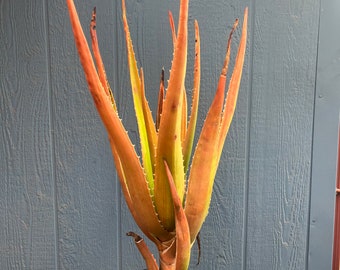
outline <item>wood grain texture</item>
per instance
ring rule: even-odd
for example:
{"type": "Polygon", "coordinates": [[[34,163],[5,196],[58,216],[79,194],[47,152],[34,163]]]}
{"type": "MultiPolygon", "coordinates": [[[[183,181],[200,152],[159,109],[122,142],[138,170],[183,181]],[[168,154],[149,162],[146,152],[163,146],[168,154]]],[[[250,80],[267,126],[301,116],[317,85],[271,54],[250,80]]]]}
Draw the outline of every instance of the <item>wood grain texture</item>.
{"type": "Polygon", "coordinates": [[[248,225],[246,257],[246,269],[305,269],[307,260],[306,252],[308,233],[310,189],[311,153],[316,65],[319,1],[274,1],[269,4],[265,1],[256,1],[254,24],[254,38],[252,79],[251,113],[249,164],[248,225]]]}
{"type": "MultiPolygon", "coordinates": [[[[67,9],[65,1],[48,1],[51,72],[52,96],[53,127],[55,150],[55,166],[57,186],[58,254],[58,269],[119,269],[120,260],[119,249],[120,230],[118,225],[120,221],[118,209],[121,200],[117,194],[117,182],[107,135],[96,111],[87,87],[84,76],[75,47],[67,9]]],[[[114,30],[113,26],[114,19],[113,1],[75,1],[85,32],[89,38],[89,25],[93,7],[97,4],[98,20],[98,35],[108,75],[112,83],[113,75],[113,50],[114,30]]]]}
{"type": "Polygon", "coordinates": [[[52,155],[50,127],[48,71],[46,39],[46,22],[44,6],[34,1],[0,1],[0,136],[0,269],[55,269],[56,264],[55,257],[54,184],[52,170],[52,155]]]}
{"type": "MultiPolygon", "coordinates": [[[[318,197],[318,190],[328,194],[333,191],[328,168],[314,165],[324,158],[326,137],[324,132],[333,120],[327,118],[330,112],[338,111],[339,96],[336,91],[338,75],[337,39],[332,39],[332,53],[326,54],[328,43],[322,38],[328,30],[329,19],[322,21],[318,40],[320,0],[262,1],[190,1],[189,18],[189,52],[186,88],[190,94],[192,86],[194,43],[194,19],[198,20],[201,32],[202,74],[198,130],[200,130],[207,110],[213,97],[225,52],[227,37],[235,18],[241,17],[245,6],[250,7],[249,32],[246,61],[236,113],[226,143],[217,175],[209,214],[201,232],[202,255],[200,265],[196,266],[197,246],[193,247],[191,269],[272,269],[277,270],[328,269],[331,249],[328,241],[323,241],[323,226],[331,226],[331,211],[322,210],[332,206],[333,198],[322,200],[318,197]],[[316,184],[310,197],[310,178],[316,184]],[[327,173],[327,185],[321,186],[322,178],[327,173]],[[320,43],[318,70],[317,65],[318,45],[320,43]]],[[[144,269],[144,263],[131,238],[124,236],[127,231],[140,232],[130,215],[121,194],[114,167],[106,132],[93,105],[75,47],[65,1],[0,1],[0,216],[0,269],[144,269]]],[[[144,69],[147,98],[155,113],[160,74],[163,65],[168,79],[173,49],[167,11],[171,10],[177,22],[179,1],[126,0],[128,18],[138,64],[144,69]]],[[[121,18],[121,1],[101,0],[75,1],[87,37],[92,8],[97,5],[97,34],[108,76],[118,104],[119,112],[132,140],[138,148],[138,136],[127,67],[125,42],[121,18]]],[[[237,29],[232,48],[234,57],[240,33],[237,29]]],[[[335,164],[336,154],[320,164],[335,164]]],[[[324,239],[332,238],[329,232],[324,239]]]]}
{"type": "Polygon", "coordinates": [[[308,269],[312,270],[323,269],[332,269],[332,250],[334,218],[335,190],[337,158],[337,143],[340,100],[340,36],[331,34],[340,27],[340,22],[338,18],[340,7],[340,1],[321,1],[320,28],[318,55],[318,62],[316,86],[315,119],[313,150],[313,157],[311,201],[310,230],[309,242],[310,241],[308,269]]]}

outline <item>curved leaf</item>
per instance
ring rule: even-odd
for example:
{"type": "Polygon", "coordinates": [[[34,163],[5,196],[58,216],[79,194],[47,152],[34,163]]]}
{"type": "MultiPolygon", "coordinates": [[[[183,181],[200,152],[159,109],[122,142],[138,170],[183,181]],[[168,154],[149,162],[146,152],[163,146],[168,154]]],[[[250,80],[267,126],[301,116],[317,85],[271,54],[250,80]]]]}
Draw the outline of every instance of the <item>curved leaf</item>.
{"type": "Polygon", "coordinates": [[[244,30],[247,26],[247,12],[245,15],[244,24],[240,44],[233,75],[235,83],[233,83],[234,88],[232,92],[228,94],[224,111],[222,110],[223,98],[226,81],[226,76],[228,68],[230,56],[231,36],[237,25],[238,21],[236,21],[230,34],[228,41],[227,51],[224,63],[218,85],[218,89],[214,100],[210,108],[197,145],[193,159],[189,179],[187,196],[186,199],[185,210],[190,228],[191,237],[191,241],[194,241],[207,215],[210,203],[213,185],[223,145],[221,142],[225,139],[228,128],[230,124],[227,119],[231,121],[236,104],[237,94],[239,86],[239,82],[241,78],[245,51],[246,35],[248,34],[244,30]]]}
{"type": "Polygon", "coordinates": [[[163,107],[164,95],[164,68],[162,68],[160,83],[160,85],[158,99],[157,113],[156,120],[156,130],[158,133],[159,128],[162,111],[163,107]]]}
{"type": "Polygon", "coordinates": [[[219,157],[222,151],[224,142],[230,126],[235,110],[238,96],[239,88],[242,76],[243,67],[245,56],[246,47],[247,39],[247,31],[248,11],[247,7],[244,12],[244,18],[243,22],[242,33],[237,55],[233,72],[230,81],[227,95],[225,103],[225,106],[222,118],[221,129],[221,133],[219,143],[219,157]]]}
{"type": "Polygon", "coordinates": [[[196,127],[199,99],[201,70],[200,65],[200,39],[198,22],[195,20],[195,53],[194,74],[193,91],[191,109],[191,113],[185,139],[183,146],[184,166],[184,171],[187,172],[189,165],[192,149],[196,127]]]}
{"type": "Polygon", "coordinates": [[[155,259],[153,255],[142,238],[140,236],[133,232],[130,232],[126,235],[133,237],[136,245],[141,254],[145,261],[148,270],[159,270],[155,259]]]}
{"type": "Polygon", "coordinates": [[[166,172],[164,166],[163,160],[167,160],[168,164],[173,176],[177,191],[182,201],[184,196],[184,185],[185,187],[184,173],[181,136],[181,129],[183,93],[187,59],[187,32],[188,10],[188,0],[181,0],[180,5],[180,11],[178,32],[170,76],[168,88],[163,106],[163,110],[158,133],[158,141],[156,155],[155,180],[155,205],[161,221],[165,228],[170,231],[174,230],[175,225],[175,221],[171,195],[169,189],[166,172]]]}
{"type": "Polygon", "coordinates": [[[92,43],[92,48],[94,56],[98,71],[99,78],[106,93],[110,98],[112,103],[113,108],[117,111],[117,107],[108,81],[107,78],[104,65],[102,59],[99,48],[98,41],[96,33],[96,8],[94,8],[92,13],[92,17],[90,27],[90,31],[92,43]]]}
{"type": "Polygon", "coordinates": [[[113,109],[111,101],[107,95],[101,83],[95,68],[89,48],[82,29],[79,20],[74,4],[72,0],[67,0],[73,32],[81,63],[83,67],[88,85],[96,107],[103,122],[106,128],[117,156],[119,156],[119,162],[124,173],[125,180],[132,203],[137,214],[142,221],[141,228],[152,236],[157,237],[161,240],[168,240],[170,237],[169,233],[161,226],[157,216],[151,199],[148,185],[146,181],[145,174],[138,157],[124,127],[123,126],[115,110],[113,109]]]}
{"type": "Polygon", "coordinates": [[[153,156],[150,149],[153,149],[157,142],[148,143],[155,137],[155,134],[150,134],[146,126],[146,122],[153,122],[149,118],[151,114],[149,107],[145,103],[142,90],[142,83],[139,75],[131,38],[128,24],[126,15],[126,11],[125,0],[122,0],[122,8],[124,29],[126,41],[127,49],[128,62],[130,74],[130,79],[132,90],[134,105],[137,121],[140,139],[141,149],[142,155],[143,165],[150,188],[151,193],[153,193],[153,185],[154,187],[153,178],[153,156]],[[144,113],[146,109],[149,113],[144,113]]]}
{"type": "Polygon", "coordinates": [[[189,265],[190,259],[190,250],[191,248],[189,227],[187,219],[183,209],[181,200],[177,193],[173,178],[169,168],[166,161],[164,159],[164,164],[166,169],[169,185],[173,201],[173,205],[175,214],[176,234],[176,270],[187,270],[189,265]]]}

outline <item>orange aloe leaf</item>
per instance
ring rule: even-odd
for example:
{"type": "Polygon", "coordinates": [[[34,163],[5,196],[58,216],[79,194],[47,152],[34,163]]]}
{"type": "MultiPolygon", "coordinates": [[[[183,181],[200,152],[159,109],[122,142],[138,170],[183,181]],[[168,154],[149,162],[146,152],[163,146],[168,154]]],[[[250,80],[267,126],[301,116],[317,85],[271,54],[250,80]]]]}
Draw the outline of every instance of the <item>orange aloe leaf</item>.
{"type": "Polygon", "coordinates": [[[120,161],[119,162],[124,173],[125,180],[130,197],[136,213],[139,215],[141,229],[162,240],[168,240],[170,237],[168,232],[164,230],[160,224],[151,199],[148,185],[145,178],[145,174],[138,157],[124,127],[123,126],[116,112],[113,108],[110,98],[107,96],[96,71],[90,51],[80,23],[76,9],[73,0],[67,0],[68,8],[76,45],[83,68],[90,92],[93,98],[95,105],[111,139],[112,144],[120,161]]]}
{"type": "Polygon", "coordinates": [[[224,93],[226,82],[226,75],[230,58],[231,37],[237,25],[238,21],[236,20],[228,40],[227,51],[224,63],[218,84],[217,92],[208,112],[194,155],[188,183],[188,190],[186,199],[185,210],[190,228],[191,237],[191,241],[194,241],[208,213],[214,180],[219,162],[220,133],[221,127],[224,93]]]}
{"type": "Polygon", "coordinates": [[[158,140],[156,156],[155,179],[155,205],[161,221],[165,228],[170,231],[174,229],[175,223],[171,196],[166,178],[166,172],[164,166],[163,159],[167,160],[170,169],[173,175],[177,191],[182,201],[183,200],[185,183],[184,176],[181,135],[182,104],[183,100],[183,93],[187,59],[187,32],[188,10],[188,0],[181,0],[180,5],[179,25],[178,32],[168,87],[165,100],[163,104],[163,109],[158,136],[158,140]]]}
{"type": "MultiPolygon", "coordinates": [[[[218,164],[219,159],[220,159],[226,137],[234,114],[236,106],[239,89],[240,84],[242,76],[243,66],[245,56],[247,37],[247,29],[248,9],[246,8],[244,12],[244,18],[242,30],[241,38],[236,58],[235,63],[234,69],[230,80],[229,85],[228,91],[225,102],[225,106],[223,110],[220,129],[219,135],[219,139],[217,148],[216,157],[217,162],[213,168],[211,169],[214,174],[213,178],[214,178],[217,170],[218,164]]],[[[210,193],[209,198],[210,202],[211,195],[210,193]]],[[[234,28],[237,26],[235,24],[234,28]]]]}
{"type": "Polygon", "coordinates": [[[176,223],[176,270],[187,270],[189,265],[190,259],[190,251],[191,247],[190,238],[190,234],[188,222],[183,208],[181,199],[178,195],[171,172],[168,166],[166,161],[164,159],[164,163],[166,170],[167,176],[172,197],[176,223]]]}
{"type": "Polygon", "coordinates": [[[177,40],[175,26],[173,16],[171,12],[171,11],[168,12],[169,22],[171,30],[173,43],[173,47],[175,48],[176,44],[176,38],[177,40]]]}
{"type": "Polygon", "coordinates": [[[159,270],[158,266],[155,259],[153,255],[147,246],[144,240],[137,234],[133,232],[128,232],[127,235],[133,237],[136,245],[141,254],[144,259],[148,270],[159,270]]]}
{"type": "Polygon", "coordinates": [[[107,78],[104,65],[102,59],[99,48],[98,41],[96,33],[96,8],[94,8],[92,13],[92,17],[90,25],[90,31],[92,43],[92,47],[95,61],[97,66],[99,78],[106,93],[110,98],[113,106],[116,111],[117,111],[117,107],[108,81],[107,78]]]}
{"type": "MultiPolygon", "coordinates": [[[[248,10],[246,7],[244,14],[244,18],[241,37],[239,45],[238,52],[236,57],[234,69],[229,84],[228,92],[226,97],[225,104],[222,115],[216,151],[214,155],[216,162],[215,161],[211,164],[210,171],[211,178],[207,190],[211,193],[205,193],[206,197],[204,199],[204,193],[202,193],[198,200],[205,200],[207,204],[203,213],[207,214],[210,202],[211,196],[212,188],[218,165],[223,148],[224,143],[232,120],[235,111],[236,105],[242,73],[246,47],[247,37],[247,28],[248,10]]],[[[227,54],[225,60],[224,65],[221,76],[225,76],[227,74],[230,57],[230,49],[231,37],[233,32],[238,24],[238,20],[236,20],[232,30],[229,37],[227,54]]],[[[205,216],[201,216],[198,220],[204,221],[205,216]]]]}
{"type": "MultiPolygon", "coordinates": [[[[127,49],[128,63],[130,74],[130,79],[133,97],[134,105],[137,121],[140,139],[141,149],[142,155],[143,165],[149,185],[150,185],[151,193],[153,193],[153,179],[153,164],[150,149],[152,149],[156,142],[153,142],[150,146],[148,141],[153,139],[153,135],[148,133],[145,122],[148,116],[144,114],[143,107],[143,99],[141,86],[141,82],[138,71],[137,63],[135,57],[134,51],[126,15],[126,11],[125,0],[122,0],[122,8],[124,29],[126,41],[127,49]]],[[[147,104],[145,109],[150,110],[147,104]]]]}
{"type": "MultiPolygon", "coordinates": [[[[117,111],[116,102],[115,104],[114,98],[107,79],[105,69],[99,49],[97,36],[96,31],[96,8],[93,8],[91,23],[90,27],[90,31],[92,43],[93,54],[97,65],[99,78],[103,86],[107,86],[104,89],[107,95],[110,96],[113,106],[114,110],[117,111]]],[[[133,209],[133,204],[126,184],[124,172],[119,156],[115,148],[113,143],[112,138],[109,138],[112,152],[116,166],[117,173],[119,178],[125,200],[130,212],[138,224],[141,224],[141,228],[143,226],[139,220],[134,208],[133,209]]],[[[150,238],[152,237],[148,231],[145,231],[145,234],[150,238]]]]}
{"type": "Polygon", "coordinates": [[[244,18],[240,43],[238,50],[236,58],[234,70],[230,80],[229,87],[225,103],[225,106],[222,118],[221,131],[220,139],[218,149],[219,147],[219,157],[222,151],[224,142],[227,134],[235,111],[239,88],[242,76],[243,67],[245,55],[247,39],[247,31],[248,11],[247,7],[244,12],[244,18]]]}
{"type": "Polygon", "coordinates": [[[109,140],[114,161],[118,177],[122,190],[125,199],[130,212],[136,221],[138,217],[135,210],[129,193],[128,188],[126,181],[126,177],[125,177],[123,165],[120,159],[116,148],[113,139],[109,136],[109,140]]]}
{"type": "Polygon", "coordinates": [[[216,166],[217,161],[215,157],[216,156],[217,148],[218,134],[221,117],[221,112],[223,107],[224,89],[226,78],[221,76],[219,82],[216,94],[209,110],[200,135],[193,157],[188,183],[185,206],[185,211],[188,221],[190,229],[191,241],[194,241],[203,223],[207,213],[210,201],[207,201],[212,191],[212,173],[211,168],[216,166]]]}
{"type": "MultiPolygon", "coordinates": [[[[181,132],[181,140],[183,144],[184,142],[187,130],[187,97],[186,92],[184,86],[183,87],[183,93],[182,112],[182,117],[181,121],[182,125],[181,132]]],[[[173,43],[173,49],[175,49],[177,37],[176,38],[176,33],[174,21],[171,11],[168,12],[169,18],[169,22],[171,30],[173,43]]]]}
{"type": "MultiPolygon", "coordinates": [[[[183,88],[183,93],[182,112],[182,117],[181,121],[182,125],[181,132],[181,139],[182,143],[184,142],[187,130],[187,97],[186,92],[184,86],[183,88]]],[[[177,37],[176,38],[176,33],[174,21],[171,11],[168,12],[169,18],[169,22],[171,30],[173,43],[173,49],[175,49],[177,37]]]]}
{"type": "MultiPolygon", "coordinates": [[[[187,96],[184,86],[183,88],[183,93],[182,110],[181,123],[182,127],[181,128],[181,136],[182,148],[184,143],[187,131],[187,96]]],[[[183,149],[182,152],[183,154],[183,149]]]]}
{"type": "Polygon", "coordinates": [[[160,83],[160,87],[159,91],[158,102],[157,112],[156,119],[156,130],[158,133],[159,128],[162,111],[163,104],[164,98],[164,68],[162,68],[160,83]]]}
{"type": "Polygon", "coordinates": [[[184,167],[184,171],[187,172],[190,160],[192,149],[195,132],[197,119],[198,107],[199,102],[200,82],[201,71],[200,68],[200,39],[198,22],[195,20],[195,51],[194,74],[193,91],[191,109],[191,113],[184,143],[183,147],[184,167]]]}
{"type": "Polygon", "coordinates": [[[130,195],[127,184],[127,180],[124,173],[124,167],[120,159],[117,151],[113,141],[111,137],[109,137],[110,144],[111,148],[117,173],[125,200],[130,212],[138,226],[149,239],[154,239],[154,236],[150,234],[149,230],[148,229],[144,224],[143,217],[139,216],[136,212],[135,207],[134,209],[134,204],[130,196],[130,195]]]}
{"type": "Polygon", "coordinates": [[[128,188],[127,181],[124,171],[130,169],[122,163],[119,156],[114,143],[110,136],[109,139],[113,156],[117,172],[118,178],[120,182],[123,194],[129,210],[135,221],[144,234],[158,246],[160,240],[165,241],[169,241],[173,236],[173,235],[164,230],[162,226],[154,230],[148,227],[147,223],[144,216],[138,214],[136,210],[136,203],[132,199],[128,188]]]}
{"type": "MultiPolygon", "coordinates": [[[[182,143],[184,142],[187,130],[187,97],[186,92],[184,86],[183,87],[183,93],[182,112],[182,117],[181,121],[182,125],[181,132],[181,139],[182,143]]],[[[173,43],[173,49],[175,49],[177,37],[176,38],[176,33],[174,21],[171,11],[168,12],[169,18],[169,22],[171,30],[173,43]]]]}

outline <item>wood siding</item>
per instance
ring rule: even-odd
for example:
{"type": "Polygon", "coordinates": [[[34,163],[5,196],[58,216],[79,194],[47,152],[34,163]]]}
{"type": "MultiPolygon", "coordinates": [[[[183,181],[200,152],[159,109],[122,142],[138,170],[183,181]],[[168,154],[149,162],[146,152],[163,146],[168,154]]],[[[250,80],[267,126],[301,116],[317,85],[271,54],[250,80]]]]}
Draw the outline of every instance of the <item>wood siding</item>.
{"type": "MultiPolygon", "coordinates": [[[[197,246],[193,246],[192,269],[274,270],[331,269],[338,118],[340,103],[340,38],[334,36],[340,25],[335,19],[340,11],[337,1],[305,0],[269,1],[199,0],[190,2],[189,17],[189,55],[186,88],[191,90],[194,48],[193,21],[198,20],[201,32],[202,70],[200,105],[198,124],[200,128],[215,91],[225,52],[227,37],[235,18],[242,16],[245,6],[249,7],[249,34],[244,72],[235,116],[224,149],[215,183],[210,211],[201,231],[202,256],[200,265],[195,266],[198,252],[197,246]]],[[[0,0],[0,269],[118,269],[144,269],[144,263],[131,239],[124,235],[129,231],[139,231],[129,213],[120,190],[106,133],[93,105],[75,47],[65,1],[0,0]]],[[[129,23],[137,59],[145,74],[146,92],[150,106],[155,112],[160,73],[163,66],[168,79],[172,53],[172,44],[167,12],[171,10],[177,20],[179,1],[126,0],[129,23]]],[[[121,17],[121,2],[114,0],[75,0],[84,29],[88,29],[92,7],[97,6],[97,33],[109,80],[118,104],[119,112],[132,140],[138,145],[138,136],[132,102],[121,17]]],[[[240,33],[238,28],[232,48],[234,57],[240,33]]]]}

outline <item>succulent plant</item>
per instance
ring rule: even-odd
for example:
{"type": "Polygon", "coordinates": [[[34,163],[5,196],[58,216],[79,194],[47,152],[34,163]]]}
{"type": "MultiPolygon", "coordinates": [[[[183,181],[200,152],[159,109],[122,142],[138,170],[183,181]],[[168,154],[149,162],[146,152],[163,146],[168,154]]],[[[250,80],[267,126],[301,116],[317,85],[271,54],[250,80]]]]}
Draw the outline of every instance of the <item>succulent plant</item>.
{"type": "Polygon", "coordinates": [[[96,10],[93,11],[90,26],[90,31],[92,42],[93,58],[81,26],[73,0],[67,0],[68,7],[75,40],[90,92],[108,134],[116,168],[127,205],[134,219],[141,230],[157,247],[159,254],[159,266],[140,235],[130,232],[129,235],[134,237],[137,246],[146,262],[148,269],[174,269],[181,270],[188,269],[191,248],[208,213],[214,181],[223,147],[235,110],[244,61],[247,35],[247,7],[245,11],[242,32],[233,72],[230,79],[227,95],[225,94],[228,66],[230,57],[231,37],[238,23],[236,19],[229,37],[226,53],[215,96],[209,109],[193,154],[192,153],[197,116],[201,76],[200,67],[200,37],[198,24],[195,20],[195,50],[193,91],[191,104],[190,117],[187,117],[188,112],[187,96],[184,84],[187,64],[188,16],[189,0],[181,0],[177,34],[172,16],[169,12],[169,16],[174,48],[172,66],[166,91],[164,84],[164,72],[161,80],[156,121],[154,120],[145,95],[143,70],[138,68],[135,57],[126,15],[125,0],[122,0],[122,10],[132,93],[140,140],[141,159],[138,155],[119,117],[116,103],[107,79],[96,36],[96,10]]]}

